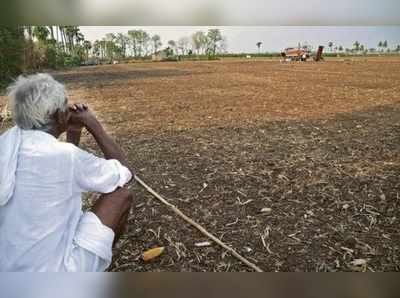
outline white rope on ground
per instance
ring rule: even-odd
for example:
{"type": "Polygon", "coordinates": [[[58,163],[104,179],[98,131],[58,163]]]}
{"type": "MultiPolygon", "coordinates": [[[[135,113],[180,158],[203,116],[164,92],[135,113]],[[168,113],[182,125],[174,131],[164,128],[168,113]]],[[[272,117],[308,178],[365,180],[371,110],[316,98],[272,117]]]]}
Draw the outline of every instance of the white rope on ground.
{"type": "Polygon", "coordinates": [[[236,258],[257,272],[264,272],[259,267],[249,261],[238,253],[232,248],[223,242],[218,238],[210,233],[203,227],[197,223],[187,216],[175,206],[167,201],[139,178],[140,177],[134,176],[135,180],[150,193],[155,197],[162,203],[172,209],[173,212],[175,213],[191,225],[198,229],[201,233],[209,238],[232,254],[236,258]]]}

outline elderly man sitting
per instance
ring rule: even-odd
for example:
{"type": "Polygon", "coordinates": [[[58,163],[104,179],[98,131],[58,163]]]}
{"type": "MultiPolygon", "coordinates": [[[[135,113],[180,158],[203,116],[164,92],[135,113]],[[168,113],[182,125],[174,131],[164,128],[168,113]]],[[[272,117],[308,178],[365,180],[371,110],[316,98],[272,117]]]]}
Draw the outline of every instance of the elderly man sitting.
{"type": "Polygon", "coordinates": [[[105,271],[111,263],[113,244],[122,233],[127,220],[132,202],[132,194],[124,187],[132,178],[131,172],[120,148],[103,129],[100,123],[85,105],[77,104],[69,107],[64,86],[45,73],[20,78],[9,89],[13,118],[17,125],[0,137],[0,271],[105,271]],[[105,159],[97,157],[78,148],[81,132],[85,127],[94,138],[104,155],[105,159]],[[90,212],[82,213],[81,195],[85,192],[98,192],[103,194],[95,203],[90,212]],[[67,132],[67,142],[58,141],[59,135],[67,132]]]}

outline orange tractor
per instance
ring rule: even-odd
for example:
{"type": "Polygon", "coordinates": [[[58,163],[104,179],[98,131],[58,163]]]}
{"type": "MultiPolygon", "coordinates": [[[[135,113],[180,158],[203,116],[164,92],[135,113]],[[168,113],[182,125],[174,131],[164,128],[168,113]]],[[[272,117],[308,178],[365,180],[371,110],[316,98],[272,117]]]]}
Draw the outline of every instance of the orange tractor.
{"type": "MultiPolygon", "coordinates": [[[[290,61],[306,61],[311,58],[311,53],[310,49],[306,48],[302,48],[298,47],[300,48],[286,48],[281,54],[281,55],[285,60],[290,61]]],[[[316,54],[314,58],[313,56],[314,61],[319,61],[323,60],[322,54],[323,52],[324,47],[323,46],[319,46],[316,54]]]]}

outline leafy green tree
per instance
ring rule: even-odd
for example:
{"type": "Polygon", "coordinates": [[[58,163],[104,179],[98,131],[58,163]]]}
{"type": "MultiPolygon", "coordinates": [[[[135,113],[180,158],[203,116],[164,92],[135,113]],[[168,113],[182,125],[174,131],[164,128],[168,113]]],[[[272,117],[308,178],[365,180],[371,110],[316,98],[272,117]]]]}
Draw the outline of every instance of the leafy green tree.
{"type": "Polygon", "coordinates": [[[49,29],[45,26],[35,26],[33,30],[33,36],[37,38],[39,42],[46,43],[49,35],[50,35],[50,33],[49,29]]]}
{"type": "Polygon", "coordinates": [[[143,30],[130,30],[132,31],[128,31],[128,36],[130,37],[130,41],[133,52],[135,58],[139,57],[143,57],[143,55],[147,55],[148,49],[149,44],[151,39],[148,33],[143,30]]]}
{"type": "Polygon", "coordinates": [[[189,49],[190,41],[188,37],[182,37],[178,40],[177,44],[177,48],[181,51],[181,55],[186,55],[189,49]]]}
{"type": "Polygon", "coordinates": [[[192,40],[192,45],[197,55],[204,52],[207,47],[208,41],[207,35],[202,31],[197,31],[191,36],[192,40]]]}
{"type": "Polygon", "coordinates": [[[223,37],[219,29],[210,29],[207,34],[208,40],[208,47],[207,52],[212,55],[215,56],[220,42],[223,41],[223,37]]]}
{"type": "Polygon", "coordinates": [[[161,38],[160,36],[156,34],[157,35],[152,36],[151,39],[152,43],[153,53],[156,53],[162,46],[161,38]]]}
{"type": "Polygon", "coordinates": [[[129,42],[129,37],[126,35],[122,33],[118,33],[116,37],[116,42],[118,46],[120,49],[121,54],[124,59],[127,55],[127,49],[129,42]]]}
{"type": "Polygon", "coordinates": [[[111,33],[108,33],[103,40],[105,49],[105,55],[107,59],[112,60],[116,57],[114,56],[118,56],[118,47],[115,42],[117,38],[115,34],[111,33]]]}
{"type": "Polygon", "coordinates": [[[177,50],[177,46],[175,41],[173,40],[169,40],[168,42],[168,46],[172,52],[172,55],[171,56],[175,54],[177,50]]]}
{"type": "Polygon", "coordinates": [[[24,33],[24,28],[21,26],[0,26],[0,85],[4,85],[24,71],[24,48],[25,44],[24,33]]]}

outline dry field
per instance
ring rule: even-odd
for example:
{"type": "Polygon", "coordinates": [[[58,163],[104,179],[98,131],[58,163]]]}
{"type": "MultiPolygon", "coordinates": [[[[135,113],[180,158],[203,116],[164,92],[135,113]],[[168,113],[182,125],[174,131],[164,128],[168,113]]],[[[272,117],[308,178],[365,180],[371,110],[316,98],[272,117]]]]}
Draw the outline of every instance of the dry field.
{"type": "MultiPolygon", "coordinates": [[[[400,139],[400,58],[379,58],[368,60],[281,64],[276,61],[251,61],[233,60],[206,62],[144,63],[90,67],[55,73],[56,78],[66,83],[72,101],[87,101],[128,154],[130,162],[140,177],[191,217],[266,271],[400,271],[400,139]],[[364,259],[367,265],[354,267],[352,261],[364,259]],[[264,208],[271,208],[270,212],[260,212],[264,208]]],[[[208,240],[138,187],[134,186],[135,204],[127,233],[115,250],[112,271],[245,271],[250,270],[214,244],[208,247],[195,247],[196,243],[208,240]],[[167,251],[153,262],[144,263],[140,257],[144,249],[164,245],[167,251]]],[[[86,149],[96,150],[92,138],[85,139],[86,149]]]]}

